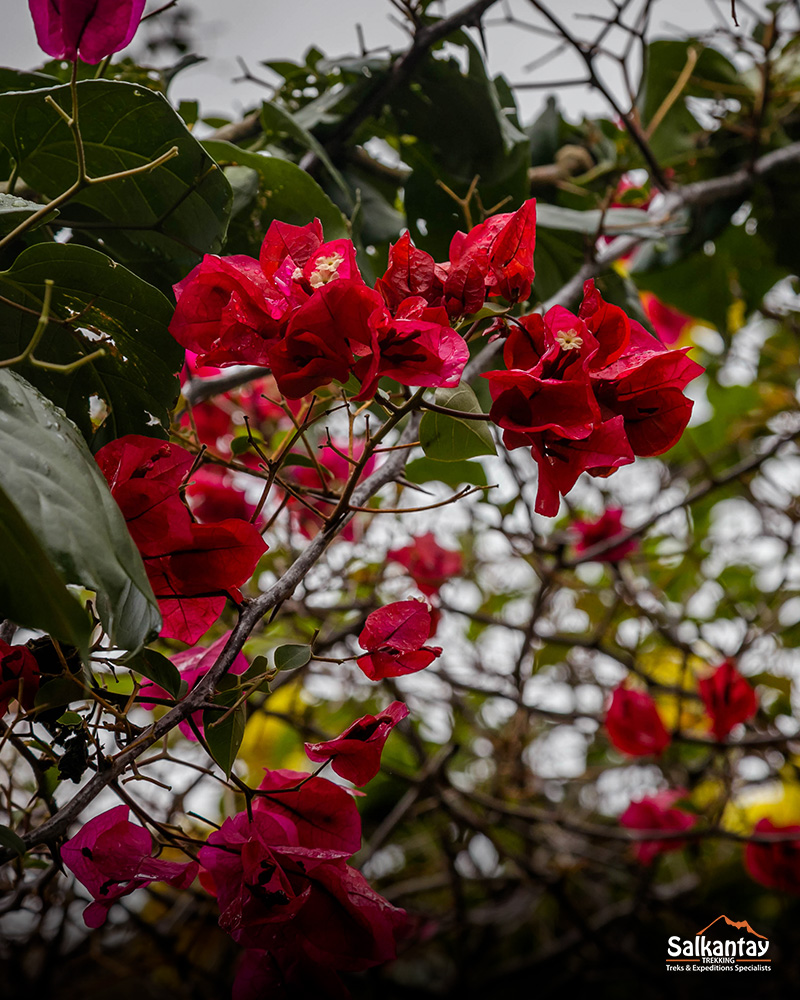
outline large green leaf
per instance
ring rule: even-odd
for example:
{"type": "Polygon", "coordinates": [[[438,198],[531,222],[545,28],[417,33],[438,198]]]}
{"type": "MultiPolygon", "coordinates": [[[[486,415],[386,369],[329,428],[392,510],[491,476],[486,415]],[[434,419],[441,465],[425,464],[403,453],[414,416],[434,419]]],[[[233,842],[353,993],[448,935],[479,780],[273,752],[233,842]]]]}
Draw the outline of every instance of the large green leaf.
{"type": "MultiPolygon", "coordinates": [[[[459,461],[480,455],[496,453],[494,442],[486,422],[479,420],[463,419],[433,411],[426,411],[420,425],[420,443],[427,457],[436,461],[451,462],[459,461]]],[[[473,390],[465,383],[453,389],[438,389],[435,396],[436,405],[468,413],[481,413],[480,406],[473,390]]]]}
{"type": "Polygon", "coordinates": [[[473,485],[486,486],[488,482],[484,468],[480,463],[468,460],[449,461],[443,462],[421,457],[406,464],[405,477],[411,483],[423,484],[436,479],[455,489],[465,483],[473,485]]]}
{"type": "Polygon", "coordinates": [[[305,225],[316,217],[320,219],[327,240],[349,236],[345,220],[340,211],[313,178],[294,163],[278,157],[247,152],[232,144],[216,140],[205,142],[206,150],[222,165],[249,168],[257,173],[259,180],[258,193],[249,206],[243,209],[231,220],[226,245],[226,252],[258,257],[264,235],[270,223],[276,219],[296,225],[305,225]]]}
{"type": "Polygon", "coordinates": [[[51,86],[59,82],[49,74],[38,72],[28,72],[6,67],[0,67],[0,92],[39,89],[51,86]]]}
{"type": "Polygon", "coordinates": [[[30,341],[42,306],[46,278],[55,282],[51,308],[51,321],[34,355],[42,361],[69,364],[103,346],[107,354],[67,374],[49,371],[26,364],[19,370],[46,395],[63,408],[96,448],[111,439],[130,433],[164,437],[169,423],[168,413],[177,399],[179,387],[175,374],[182,363],[183,351],[167,330],[173,309],[167,299],[156,289],[100,252],[89,248],[51,243],[32,246],[19,256],[10,270],[0,274],[0,359],[18,356],[30,341]],[[110,412],[98,430],[93,427],[89,411],[93,396],[95,404],[104,403],[110,412]]]}
{"type": "Polygon", "coordinates": [[[49,560],[45,551],[18,509],[11,501],[5,491],[0,486],[0,549],[2,556],[0,563],[0,607],[4,616],[21,626],[41,629],[63,642],[87,650],[91,629],[89,618],[69,591],[49,560]]]}
{"type": "MultiPolygon", "coordinates": [[[[26,219],[34,215],[41,209],[42,205],[17,196],[4,193],[0,193],[0,238],[11,232],[26,219]]],[[[37,221],[31,228],[36,228],[52,221],[58,213],[57,208],[37,221]]]]}
{"type": "MultiPolygon", "coordinates": [[[[205,252],[217,252],[222,246],[232,197],[226,179],[163,96],[141,86],[117,81],[93,80],[78,83],[80,121],[89,175],[96,177],[144,165],[176,146],[179,155],[151,171],[83,189],[68,205],[61,219],[101,241],[110,252],[155,283],[168,284],[181,279],[205,252]]],[[[0,140],[16,159],[22,179],[33,189],[48,199],[61,194],[76,180],[77,171],[73,136],[65,121],[44,100],[49,95],[68,113],[71,107],[69,87],[0,94],[0,140]]]]}
{"type": "MultiPolygon", "coordinates": [[[[130,649],[139,647],[160,631],[160,614],[137,549],[103,477],[77,428],[46,398],[16,373],[6,369],[0,370],[0,485],[38,544],[29,551],[17,551],[18,559],[0,559],[0,575],[4,591],[12,591],[19,580],[28,581],[54,575],[43,566],[33,566],[44,556],[63,584],[79,584],[96,592],[98,613],[113,644],[130,649]]],[[[33,605],[24,607],[24,623],[44,629],[50,623],[40,605],[49,603],[34,593],[33,605]]]]}

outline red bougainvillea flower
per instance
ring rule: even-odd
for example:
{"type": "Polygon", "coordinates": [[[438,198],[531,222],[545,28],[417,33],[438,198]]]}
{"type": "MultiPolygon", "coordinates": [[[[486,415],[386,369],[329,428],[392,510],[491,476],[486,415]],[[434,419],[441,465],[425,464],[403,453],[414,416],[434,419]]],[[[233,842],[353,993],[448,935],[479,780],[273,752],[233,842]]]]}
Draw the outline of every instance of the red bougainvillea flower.
{"type": "Polygon", "coordinates": [[[334,739],[318,744],[305,743],[305,751],[310,760],[317,762],[330,761],[334,772],[357,785],[365,785],[378,773],[383,747],[393,727],[409,714],[407,706],[396,700],[377,716],[367,715],[355,721],[339,736],[334,739]]]}
{"type": "Polygon", "coordinates": [[[343,789],[322,778],[289,771],[267,772],[250,819],[244,812],[229,819],[209,837],[199,856],[204,870],[200,881],[218,897],[221,927],[242,946],[259,951],[269,959],[262,968],[250,966],[237,988],[242,991],[256,978],[264,988],[280,981],[294,987],[311,977],[314,965],[322,976],[325,970],[336,984],[338,971],[360,971],[395,958],[397,941],[406,925],[406,915],[373,891],[360,873],[346,864],[346,859],[360,847],[360,818],[351,796],[343,789]]]}
{"type": "Polygon", "coordinates": [[[161,635],[193,643],[220,617],[227,596],[239,599],[238,588],[249,579],[266,547],[257,528],[249,522],[233,518],[207,525],[195,523],[179,492],[193,462],[192,456],[177,445],[136,435],[127,435],[108,444],[97,453],[96,459],[124,516],[132,536],[142,556],[149,580],[158,599],[163,621],[161,635]]]}
{"type": "MultiPolygon", "coordinates": [[[[673,807],[675,802],[686,794],[685,790],[665,790],[655,795],[646,797],[630,804],[620,817],[620,824],[628,829],[639,831],[683,831],[691,828],[697,823],[697,817],[680,809],[673,807]]],[[[650,864],[659,853],[678,850],[684,847],[686,842],[679,838],[658,839],[635,841],[634,848],[637,859],[643,864],[650,864]]]]}
{"type": "Polygon", "coordinates": [[[234,486],[234,479],[224,467],[207,465],[201,467],[194,472],[185,492],[192,514],[202,523],[214,523],[231,518],[249,521],[255,510],[255,505],[248,502],[243,491],[234,486]]]}
{"type": "MultiPolygon", "coordinates": [[[[592,520],[576,520],[571,526],[578,539],[575,544],[575,552],[582,553],[602,542],[611,541],[625,530],[622,522],[623,510],[619,508],[606,508],[598,519],[592,520]]],[[[626,541],[607,549],[595,557],[596,561],[603,562],[617,562],[638,549],[638,540],[631,538],[626,541]]]]}
{"type": "Polygon", "coordinates": [[[501,295],[512,303],[529,298],[534,275],[533,256],[535,241],[535,199],[529,199],[517,212],[494,215],[471,229],[469,233],[456,233],[450,245],[450,262],[445,283],[445,295],[448,312],[460,298],[465,307],[462,312],[474,312],[478,301],[470,302],[468,294],[459,293],[459,286],[469,289],[472,283],[470,272],[479,272],[483,276],[486,292],[491,296],[501,295]]]}
{"type": "Polygon", "coordinates": [[[177,304],[169,329],[174,338],[183,346],[197,352],[200,365],[232,364],[237,363],[268,364],[268,348],[279,337],[281,320],[286,311],[285,298],[266,279],[257,261],[245,256],[221,257],[207,254],[183,281],[174,286],[177,304]]]}
{"type": "Polygon", "coordinates": [[[669,346],[678,342],[687,331],[693,326],[695,321],[689,316],[667,305],[650,292],[641,292],[640,296],[645,313],[652,324],[661,342],[669,346]]]}
{"type": "Polygon", "coordinates": [[[302,305],[292,314],[284,337],[271,348],[270,361],[279,389],[287,398],[298,399],[333,381],[346,382],[357,357],[369,354],[372,350],[372,334],[369,324],[370,317],[376,310],[383,311],[381,296],[360,281],[342,279],[325,283],[302,305]]]}
{"type": "MultiPolygon", "coordinates": [[[[187,694],[196,684],[211,669],[232,634],[228,631],[208,647],[197,647],[180,652],[171,657],[171,661],[179,670],[181,677],[187,684],[187,694]]],[[[145,680],[139,690],[142,707],[149,710],[155,708],[157,703],[148,701],[149,697],[170,702],[174,699],[167,691],[151,680],[145,680]]],[[[232,675],[241,675],[247,671],[249,664],[243,653],[239,652],[227,672],[232,675]]],[[[197,737],[188,720],[183,720],[179,725],[179,729],[188,740],[197,741],[197,737]]],[[[201,733],[203,732],[202,718],[203,712],[199,709],[192,717],[194,724],[201,733]]]]}
{"type": "Polygon", "coordinates": [[[572,489],[581,473],[586,472],[593,477],[607,477],[619,467],[634,462],[634,455],[624,431],[623,417],[617,416],[598,424],[585,438],[573,439],[548,431],[532,436],[530,441],[532,454],[539,468],[539,479],[535,510],[547,516],[555,516],[558,512],[561,496],[565,495],[572,489]]]}
{"type": "Polygon", "coordinates": [[[54,59],[76,60],[78,56],[87,63],[97,64],[106,57],[126,47],[131,41],[142,17],[146,0],[28,0],[39,46],[54,59]]]}
{"type": "Polygon", "coordinates": [[[660,755],[672,741],[662,721],[652,697],[648,693],[631,690],[623,685],[614,690],[607,713],[605,723],[609,738],[615,748],[630,756],[660,755]]]}
{"type": "Polygon", "coordinates": [[[0,716],[5,715],[12,700],[17,699],[25,710],[33,709],[35,697],[38,691],[40,682],[40,672],[37,660],[26,645],[11,645],[0,639],[0,716]]]}
{"type": "Polygon", "coordinates": [[[710,677],[701,679],[698,683],[699,692],[712,723],[712,730],[717,740],[723,740],[737,724],[749,720],[756,712],[758,705],[755,691],[736,668],[732,660],[725,660],[710,677]]]}
{"type": "Polygon", "coordinates": [[[459,576],[463,569],[463,560],[460,552],[446,549],[439,545],[433,533],[429,532],[421,536],[412,539],[412,544],[396,550],[392,550],[387,553],[387,559],[397,562],[404,566],[421,592],[428,596],[437,594],[441,586],[451,578],[459,576]]]}
{"type": "Polygon", "coordinates": [[[394,603],[378,609],[368,616],[358,642],[368,652],[357,659],[358,666],[372,681],[416,672],[425,668],[442,653],[442,648],[424,645],[435,629],[430,610],[423,601],[409,600],[394,603]]]}
{"type": "Polygon", "coordinates": [[[797,839],[776,840],[770,843],[748,842],[744,854],[745,867],[749,875],[758,882],[769,888],[800,895],[800,825],[778,826],[766,817],[757,823],[754,829],[755,834],[797,834],[797,839]]]}
{"type": "Polygon", "coordinates": [[[95,898],[83,913],[87,927],[96,928],[105,922],[108,911],[115,901],[139,888],[161,880],[179,889],[189,888],[198,873],[197,862],[175,863],[151,857],[153,844],[150,834],[142,827],[128,821],[129,806],[120,805],[87,822],[76,836],[67,841],[60,850],[64,863],[95,898]]]}
{"type": "Polygon", "coordinates": [[[633,461],[635,455],[649,456],[663,453],[677,442],[688,422],[693,403],[683,395],[683,388],[704,369],[686,356],[687,348],[677,351],[665,350],[638,324],[630,320],[620,308],[604,301],[591,281],[587,281],[578,317],[559,306],[551,309],[543,319],[533,315],[516,322],[503,348],[507,371],[487,372],[493,403],[489,416],[503,429],[503,439],[508,448],[529,446],[540,469],[536,511],[551,517],[558,513],[560,498],[572,488],[582,471],[594,476],[608,476],[617,468],[633,461]]]}
{"type": "Polygon", "coordinates": [[[369,326],[372,334],[371,351],[355,364],[353,371],[363,385],[357,399],[368,399],[374,395],[380,377],[386,376],[408,386],[454,387],[458,385],[465,365],[469,358],[468,348],[463,338],[449,326],[447,314],[444,309],[426,307],[423,299],[406,299],[394,319],[385,308],[376,309],[369,318],[369,326]]]}
{"type": "MultiPolygon", "coordinates": [[[[400,306],[409,298],[422,298],[428,306],[443,306],[444,285],[433,258],[428,253],[415,247],[411,241],[410,234],[406,231],[394,245],[390,246],[387,271],[376,282],[375,287],[380,293],[390,311],[395,314],[400,306]]],[[[483,300],[484,292],[482,286],[479,292],[483,300]]]]}

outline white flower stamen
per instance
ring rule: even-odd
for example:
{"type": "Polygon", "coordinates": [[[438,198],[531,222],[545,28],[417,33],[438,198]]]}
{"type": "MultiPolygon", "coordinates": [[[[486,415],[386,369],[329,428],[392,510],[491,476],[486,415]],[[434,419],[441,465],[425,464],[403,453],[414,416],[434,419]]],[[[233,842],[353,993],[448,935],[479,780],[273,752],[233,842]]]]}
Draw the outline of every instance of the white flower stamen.
{"type": "Polygon", "coordinates": [[[555,339],[559,344],[563,350],[580,350],[583,344],[583,340],[576,329],[572,328],[573,329],[563,330],[555,334],[555,339]]]}
{"type": "Polygon", "coordinates": [[[344,260],[344,256],[338,252],[326,257],[320,257],[316,260],[314,269],[309,276],[309,282],[312,288],[316,289],[339,277],[338,269],[344,260]]]}

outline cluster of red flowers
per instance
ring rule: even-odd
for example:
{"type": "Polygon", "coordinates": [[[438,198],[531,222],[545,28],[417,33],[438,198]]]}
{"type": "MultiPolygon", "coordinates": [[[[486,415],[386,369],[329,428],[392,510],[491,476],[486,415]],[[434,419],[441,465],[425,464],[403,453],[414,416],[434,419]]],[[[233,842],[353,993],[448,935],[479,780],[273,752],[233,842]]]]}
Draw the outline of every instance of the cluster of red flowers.
{"type": "Polygon", "coordinates": [[[163,620],[162,635],[193,643],[221,616],[227,595],[239,600],[238,588],[248,580],[267,547],[256,527],[247,521],[231,518],[212,524],[197,524],[180,495],[193,463],[193,456],[180,446],[136,435],[127,435],[108,444],[97,453],[96,459],[126,520],[128,528],[141,553],[150,583],[158,600],[163,620]]]}
{"type": "MultiPolygon", "coordinates": [[[[643,864],[650,864],[659,854],[679,850],[686,846],[686,840],[676,834],[692,829],[697,823],[699,817],[674,805],[688,793],[682,789],[668,789],[632,802],[620,816],[620,825],[641,835],[634,843],[635,857],[643,864]],[[646,837],[647,832],[654,836],[646,837]]],[[[798,895],[800,891],[800,825],[779,825],[767,818],[757,821],[753,831],[756,836],[774,836],[775,840],[749,841],[744,850],[744,866],[750,877],[768,888],[798,895]]]]}
{"type": "Polygon", "coordinates": [[[452,240],[449,261],[438,265],[431,256],[412,246],[406,233],[390,250],[388,269],[372,289],[364,281],[357,266],[354,245],[347,238],[325,242],[319,220],[299,228],[276,220],[269,227],[258,260],[243,256],[220,257],[209,254],[175,289],[177,307],[169,330],[182,345],[198,353],[200,364],[225,365],[241,363],[269,365],[283,395],[296,400],[335,380],[344,383],[354,374],[362,387],[358,398],[370,399],[383,375],[409,386],[452,387],[458,384],[469,353],[464,339],[450,326],[453,319],[479,311],[488,295],[503,295],[512,302],[528,297],[534,273],[532,261],[535,229],[535,206],[531,200],[515,213],[496,215],[452,240]]]}
{"type": "Polygon", "coordinates": [[[651,335],[616,306],[606,303],[588,280],[577,317],[559,305],[542,317],[534,313],[517,321],[503,348],[507,371],[487,372],[493,401],[490,416],[502,429],[507,448],[529,447],[540,469],[536,510],[549,517],[558,513],[560,495],[568,494],[583,471],[595,476],[609,476],[616,468],[633,462],[635,455],[651,456],[663,453],[677,442],[688,422],[693,405],[681,390],[704,369],[685,355],[689,348],[673,351],[662,349],[651,335]]]}
{"type": "MultiPolygon", "coordinates": [[[[653,699],[648,693],[630,689],[624,683],[613,692],[606,715],[606,727],[610,741],[619,750],[629,756],[659,755],[670,745],[671,737],[666,729],[653,699]]],[[[698,682],[699,693],[712,724],[712,731],[716,740],[723,741],[737,724],[748,721],[756,712],[758,705],[756,693],[731,660],[726,660],[709,676],[698,682]]]]}
{"type": "MultiPolygon", "coordinates": [[[[624,684],[614,691],[606,716],[606,727],[610,741],[619,750],[629,756],[643,756],[662,753],[672,741],[650,694],[629,689],[624,684]]],[[[635,855],[641,863],[648,864],[660,853],[678,850],[687,842],[676,834],[693,828],[698,818],[674,804],[686,794],[683,790],[672,789],[632,802],[620,817],[620,824],[629,829],[643,833],[652,832],[654,837],[636,840],[635,855]],[[667,831],[672,837],[657,837],[657,833],[667,831]]],[[[756,693],[731,660],[726,660],[709,676],[700,680],[698,686],[716,740],[724,740],[735,726],[752,718],[758,707],[756,693]]],[[[800,894],[800,826],[777,826],[768,819],[762,819],[755,827],[755,834],[798,834],[797,839],[789,838],[767,843],[749,842],[744,857],[745,867],[752,878],[771,888],[800,894]]]]}
{"type": "MultiPolygon", "coordinates": [[[[83,914],[88,927],[102,926],[116,900],[156,881],[184,889],[191,885],[200,870],[200,881],[218,900],[221,927],[247,950],[233,991],[236,998],[259,997],[284,985],[296,991],[310,983],[325,984],[325,996],[348,996],[336,973],[363,970],[395,958],[397,943],[409,927],[406,912],[394,907],[372,889],[360,873],[345,862],[361,847],[361,821],[351,793],[324,778],[285,770],[267,771],[252,809],[229,818],[199,852],[199,862],[179,863],[152,857],[153,842],[149,832],[128,820],[128,807],[122,804],[92,819],[62,847],[63,861],[94,898],[83,914]]],[[[404,706],[395,702],[380,717],[361,719],[336,741],[322,745],[325,759],[333,758],[347,770],[355,769],[361,776],[379,763],[381,749],[391,727],[408,713],[404,706]],[[353,732],[361,724],[365,736],[353,732]]]]}
{"type": "Polygon", "coordinates": [[[239,970],[233,996],[240,1000],[281,994],[281,985],[292,987],[294,996],[314,987],[324,996],[347,996],[337,972],[364,970],[396,957],[396,945],[408,926],[405,911],[395,908],[373,890],[360,873],[345,862],[361,845],[361,821],[351,793],[325,779],[285,770],[267,771],[250,816],[244,811],[225,821],[200,851],[201,883],[218,898],[221,927],[249,952],[239,970]]]}

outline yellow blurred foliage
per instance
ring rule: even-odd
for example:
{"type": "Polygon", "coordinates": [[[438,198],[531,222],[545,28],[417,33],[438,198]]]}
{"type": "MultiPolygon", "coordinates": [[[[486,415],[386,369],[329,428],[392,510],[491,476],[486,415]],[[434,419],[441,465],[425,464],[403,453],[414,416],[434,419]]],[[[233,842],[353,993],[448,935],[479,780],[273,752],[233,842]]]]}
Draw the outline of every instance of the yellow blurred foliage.
{"type": "MultiPolygon", "coordinates": [[[[707,671],[707,663],[699,657],[693,655],[686,658],[680,650],[672,648],[663,648],[642,654],[639,659],[639,666],[646,677],[659,684],[677,688],[687,693],[697,694],[697,677],[707,671]]],[[[678,720],[678,711],[679,699],[677,695],[666,692],[654,692],[654,697],[665,726],[669,729],[673,729],[678,721],[681,730],[695,730],[710,731],[710,722],[701,703],[695,699],[680,698],[680,716],[678,720]]]]}
{"type": "MultiPolygon", "coordinates": [[[[309,762],[303,749],[303,741],[290,723],[261,711],[255,711],[249,718],[237,759],[247,764],[249,785],[257,785],[262,778],[264,768],[308,771],[309,762]]],[[[308,705],[302,696],[302,684],[290,683],[282,686],[269,696],[265,706],[268,711],[290,716],[301,713],[308,705]]]]}
{"type": "Polygon", "coordinates": [[[760,819],[768,818],[778,826],[800,824],[800,784],[774,781],[768,784],[747,789],[726,807],[722,820],[722,825],[725,829],[744,834],[750,833],[760,819]]]}

